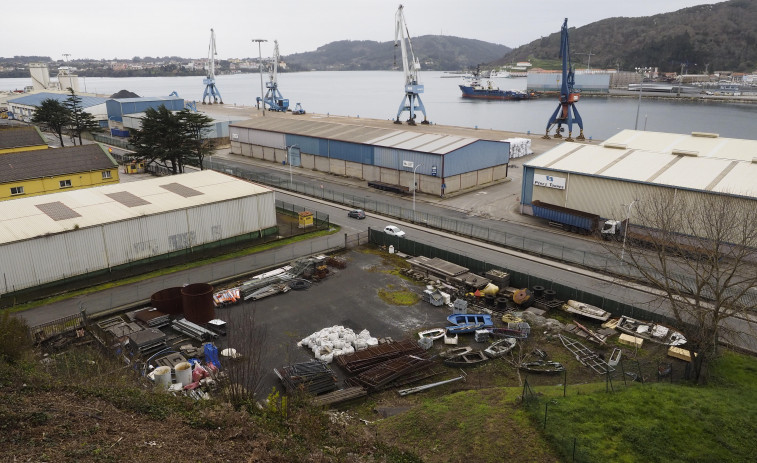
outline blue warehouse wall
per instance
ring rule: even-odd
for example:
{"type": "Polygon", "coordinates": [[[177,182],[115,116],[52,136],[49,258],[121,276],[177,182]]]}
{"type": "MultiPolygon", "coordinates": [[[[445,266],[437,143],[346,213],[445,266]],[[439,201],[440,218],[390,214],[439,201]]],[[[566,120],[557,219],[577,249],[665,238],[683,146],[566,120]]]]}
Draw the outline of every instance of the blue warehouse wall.
{"type": "Polygon", "coordinates": [[[143,112],[150,108],[157,109],[163,104],[169,111],[181,111],[184,107],[184,99],[180,98],[166,98],[163,97],[154,99],[149,98],[117,99],[110,99],[106,101],[106,108],[109,119],[123,122],[123,114],[131,114],[143,112]]]}
{"type": "Polygon", "coordinates": [[[287,146],[296,145],[300,147],[301,152],[313,155],[372,165],[374,157],[374,147],[372,146],[305,136],[286,134],[286,142],[287,146]]]}
{"type": "MultiPolygon", "coordinates": [[[[286,146],[298,145],[302,153],[311,154],[321,156],[321,146],[326,140],[306,136],[287,134],[285,134],[286,146]]],[[[327,143],[324,148],[327,153],[327,143]]]]}
{"type": "Polygon", "coordinates": [[[521,196],[521,204],[529,205],[532,203],[533,193],[533,184],[535,168],[523,165],[523,170],[522,191],[521,196]]]}
{"type": "Polygon", "coordinates": [[[478,141],[451,152],[444,156],[444,170],[443,175],[447,177],[505,164],[509,163],[510,144],[507,142],[499,142],[483,140],[478,141]]]}

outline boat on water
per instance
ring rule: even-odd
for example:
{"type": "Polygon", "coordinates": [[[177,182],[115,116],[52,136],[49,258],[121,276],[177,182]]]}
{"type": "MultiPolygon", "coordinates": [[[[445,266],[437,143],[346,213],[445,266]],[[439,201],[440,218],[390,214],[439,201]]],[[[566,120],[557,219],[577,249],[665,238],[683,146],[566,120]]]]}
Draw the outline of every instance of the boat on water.
{"type": "Polygon", "coordinates": [[[498,358],[503,356],[514,348],[516,344],[516,339],[512,338],[504,338],[495,342],[485,349],[484,348],[484,352],[488,357],[493,358],[498,358]]]}
{"type": "Polygon", "coordinates": [[[534,95],[517,90],[503,90],[493,84],[491,80],[487,80],[484,84],[479,78],[473,78],[468,82],[459,85],[463,98],[491,100],[526,100],[531,99],[534,95]]]}
{"type": "Polygon", "coordinates": [[[537,360],[537,361],[522,363],[520,366],[521,369],[534,373],[558,373],[564,371],[565,367],[561,363],[554,361],[537,360]]]}
{"type": "Polygon", "coordinates": [[[656,323],[640,321],[623,315],[619,320],[615,328],[630,335],[665,345],[672,346],[679,346],[685,344],[687,341],[683,334],[668,327],[656,323]]]}
{"type": "Polygon", "coordinates": [[[480,364],[490,359],[481,350],[476,350],[452,357],[444,360],[443,363],[448,366],[455,367],[467,367],[480,364]]]}
{"type": "Polygon", "coordinates": [[[608,312],[595,306],[574,300],[568,300],[561,308],[566,312],[597,320],[604,322],[610,318],[611,314],[608,312]]]}

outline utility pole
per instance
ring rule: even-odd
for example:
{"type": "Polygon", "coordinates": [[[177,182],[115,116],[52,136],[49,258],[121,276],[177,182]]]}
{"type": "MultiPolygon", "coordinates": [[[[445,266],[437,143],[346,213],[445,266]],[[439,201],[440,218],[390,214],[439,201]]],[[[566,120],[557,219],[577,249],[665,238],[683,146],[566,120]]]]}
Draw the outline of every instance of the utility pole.
{"type": "Polygon", "coordinates": [[[64,56],[66,62],[68,62],[68,57],[71,55],[67,53],[65,53],[61,56],[64,56]]]}
{"type": "Polygon", "coordinates": [[[263,116],[265,116],[265,104],[264,100],[263,81],[262,71],[263,71],[262,61],[261,42],[267,42],[267,39],[252,39],[252,42],[257,42],[259,46],[259,71],[260,75],[261,103],[263,112],[263,116]]]}
{"type": "Polygon", "coordinates": [[[590,49],[590,52],[586,53],[576,53],[574,54],[581,55],[587,55],[588,57],[587,66],[587,70],[590,70],[590,62],[591,56],[595,55],[597,54],[592,53],[590,49]]]}

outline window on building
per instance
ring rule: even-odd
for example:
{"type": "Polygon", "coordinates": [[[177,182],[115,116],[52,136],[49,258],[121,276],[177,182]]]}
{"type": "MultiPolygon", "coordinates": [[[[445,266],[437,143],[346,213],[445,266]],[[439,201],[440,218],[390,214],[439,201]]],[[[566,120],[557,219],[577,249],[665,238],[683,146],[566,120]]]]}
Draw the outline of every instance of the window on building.
{"type": "Polygon", "coordinates": [[[60,188],[68,188],[72,186],[71,184],[71,180],[62,180],[58,183],[60,184],[60,188]]]}
{"type": "Polygon", "coordinates": [[[111,172],[109,171],[103,171],[102,174],[102,178],[104,179],[108,179],[112,178],[111,172]]]}
{"type": "Polygon", "coordinates": [[[19,186],[17,187],[11,187],[11,195],[20,195],[24,194],[24,188],[23,186],[19,186]]]}

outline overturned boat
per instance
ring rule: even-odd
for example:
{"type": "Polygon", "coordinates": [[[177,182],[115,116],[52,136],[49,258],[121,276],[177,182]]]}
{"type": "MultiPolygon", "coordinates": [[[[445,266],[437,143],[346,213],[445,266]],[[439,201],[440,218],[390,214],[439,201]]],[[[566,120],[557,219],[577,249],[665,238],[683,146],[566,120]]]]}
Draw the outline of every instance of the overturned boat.
{"type": "Polygon", "coordinates": [[[595,306],[574,300],[568,300],[561,308],[566,312],[604,322],[610,318],[611,314],[608,312],[595,306]]]}
{"type": "Polygon", "coordinates": [[[444,360],[443,363],[448,366],[455,367],[467,367],[480,364],[490,359],[481,350],[476,350],[452,357],[444,360]]]}

